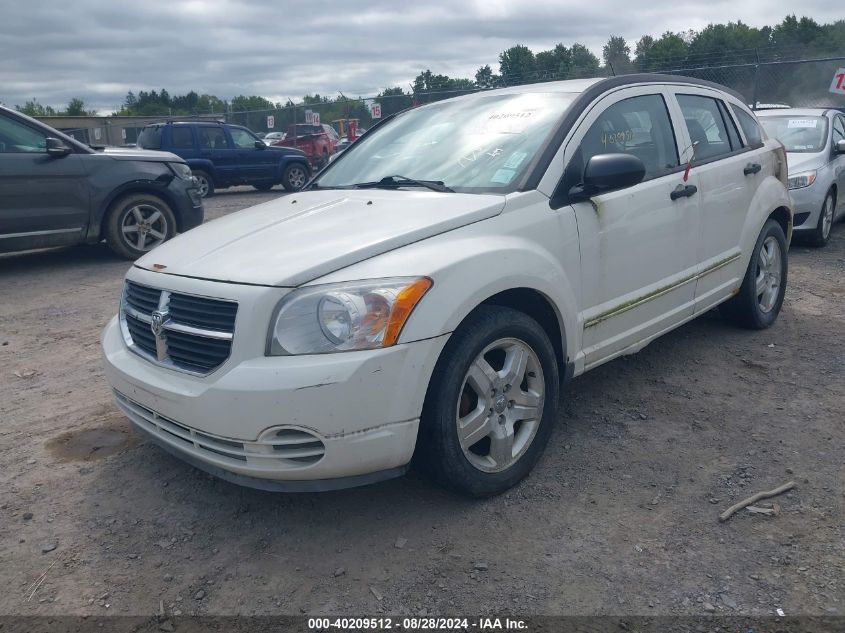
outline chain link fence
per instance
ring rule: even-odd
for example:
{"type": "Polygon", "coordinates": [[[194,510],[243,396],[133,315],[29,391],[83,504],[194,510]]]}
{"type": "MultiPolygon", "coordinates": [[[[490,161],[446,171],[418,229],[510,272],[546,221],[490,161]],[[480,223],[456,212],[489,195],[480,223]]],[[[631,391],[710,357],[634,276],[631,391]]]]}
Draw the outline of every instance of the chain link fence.
{"type": "MultiPolygon", "coordinates": [[[[355,122],[359,135],[381,119],[411,107],[496,87],[583,77],[610,76],[614,70],[609,67],[570,68],[563,72],[533,71],[519,76],[497,77],[489,86],[453,87],[448,84],[431,86],[426,90],[418,90],[412,93],[353,98],[341,97],[271,109],[157,117],[150,117],[141,122],[122,126],[112,119],[104,117],[102,126],[62,130],[81,141],[95,145],[133,145],[145,124],[170,120],[217,120],[242,125],[258,133],[286,132],[291,124],[312,123],[314,114],[319,115],[319,123],[331,125],[341,137],[346,136],[350,122],[355,122]]],[[[769,51],[753,51],[721,54],[722,59],[730,59],[731,63],[702,65],[702,60],[688,59],[674,66],[668,61],[653,65],[645,70],[709,80],[726,86],[739,93],[750,106],[760,108],[775,106],[806,107],[845,107],[845,96],[828,92],[837,69],[845,67],[845,56],[782,61],[769,51]]],[[[624,74],[641,71],[629,64],[624,74]]]]}

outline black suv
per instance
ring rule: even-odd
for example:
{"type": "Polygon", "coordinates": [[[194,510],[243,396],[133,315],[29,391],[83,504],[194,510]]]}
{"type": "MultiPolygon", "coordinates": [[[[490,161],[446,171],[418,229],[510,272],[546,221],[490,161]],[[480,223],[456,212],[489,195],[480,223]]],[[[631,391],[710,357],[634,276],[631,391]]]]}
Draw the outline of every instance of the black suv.
{"type": "Polygon", "coordinates": [[[247,184],[263,191],[281,183],[287,191],[296,191],[303,188],[312,173],[305,152],[293,148],[269,146],[248,129],[237,125],[214,122],[169,122],[149,125],[139,135],[137,145],[145,149],[169,151],[185,159],[199,183],[200,193],[203,197],[213,194],[215,189],[247,184]]]}
{"type": "Polygon", "coordinates": [[[6,252],[84,243],[95,243],[105,239],[113,251],[129,259],[135,259],[180,232],[186,231],[202,223],[204,212],[196,181],[182,158],[169,153],[119,148],[93,149],[27,116],[0,106],[0,252],[6,252]]]}

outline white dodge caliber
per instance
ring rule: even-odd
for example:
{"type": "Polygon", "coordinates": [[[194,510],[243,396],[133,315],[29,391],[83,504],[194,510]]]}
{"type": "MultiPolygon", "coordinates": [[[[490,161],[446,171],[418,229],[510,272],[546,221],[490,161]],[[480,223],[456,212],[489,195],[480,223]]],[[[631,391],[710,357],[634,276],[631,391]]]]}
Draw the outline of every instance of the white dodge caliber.
{"type": "Polygon", "coordinates": [[[784,297],[792,216],[783,146],[767,137],[739,96],[711,83],[681,77],[634,75],[601,80],[575,80],[488,91],[430,104],[390,117],[367,133],[301,191],[206,224],[163,245],[136,262],[126,277],[120,310],[102,335],[107,377],[119,407],[139,430],[177,457],[228,480],[258,488],[309,491],[359,485],[403,474],[413,459],[445,485],[474,496],[497,494],[527,475],[547,445],[556,418],[560,383],[621,355],[635,352],[657,337],[719,304],[725,317],[745,327],[765,328],[775,321],[784,297]]]}

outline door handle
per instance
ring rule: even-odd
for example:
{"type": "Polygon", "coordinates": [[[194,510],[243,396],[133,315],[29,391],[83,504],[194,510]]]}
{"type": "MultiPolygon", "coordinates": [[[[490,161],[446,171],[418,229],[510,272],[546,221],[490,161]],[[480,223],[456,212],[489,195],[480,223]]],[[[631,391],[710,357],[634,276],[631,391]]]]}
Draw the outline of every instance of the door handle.
{"type": "Polygon", "coordinates": [[[683,197],[690,197],[694,195],[697,191],[697,187],[693,185],[688,185],[684,187],[678,184],[678,187],[670,193],[670,197],[673,201],[683,197]]]}
{"type": "Polygon", "coordinates": [[[743,171],[744,175],[748,176],[749,175],[755,174],[761,171],[761,165],[756,163],[748,163],[745,167],[743,171]]]}

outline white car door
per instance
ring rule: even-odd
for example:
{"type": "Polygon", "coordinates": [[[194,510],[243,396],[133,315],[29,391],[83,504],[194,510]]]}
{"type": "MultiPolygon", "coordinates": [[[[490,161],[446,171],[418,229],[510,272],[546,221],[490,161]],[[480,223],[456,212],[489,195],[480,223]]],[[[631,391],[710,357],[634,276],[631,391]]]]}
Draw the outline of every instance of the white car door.
{"type": "Polygon", "coordinates": [[[766,151],[761,142],[756,148],[743,143],[732,115],[722,93],[704,88],[686,86],[673,89],[683,121],[683,135],[687,144],[695,149],[690,173],[697,176],[699,189],[700,219],[699,239],[696,247],[699,266],[696,287],[696,313],[707,310],[740,284],[744,273],[741,258],[740,237],[757,187],[771,168],[764,159],[766,151]]]}
{"type": "Polygon", "coordinates": [[[567,144],[564,154],[565,173],[562,183],[566,191],[579,183],[588,160],[593,156],[610,153],[626,153],[638,156],[647,168],[644,181],[630,187],[595,195],[591,199],[571,203],[577,222],[581,254],[581,316],[583,327],[582,355],[586,369],[627,351],[632,351],[692,315],[699,215],[695,181],[682,182],[683,170],[667,100],[671,94],[661,86],[639,86],[612,92],[593,105],[567,144]]]}

